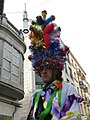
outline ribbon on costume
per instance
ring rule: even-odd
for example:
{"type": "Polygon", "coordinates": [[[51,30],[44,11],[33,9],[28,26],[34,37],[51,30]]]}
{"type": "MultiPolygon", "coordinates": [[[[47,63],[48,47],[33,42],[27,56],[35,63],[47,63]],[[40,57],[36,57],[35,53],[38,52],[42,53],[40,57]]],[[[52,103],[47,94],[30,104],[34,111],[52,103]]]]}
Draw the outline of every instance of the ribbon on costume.
{"type": "Polygon", "coordinates": [[[76,116],[80,116],[80,115],[76,110],[75,112],[67,111],[66,114],[67,115],[60,119],[61,120],[68,120],[68,119],[73,117],[76,116]]]}
{"type": "Polygon", "coordinates": [[[82,103],[83,99],[82,97],[78,97],[73,94],[71,95],[69,95],[66,100],[62,110],[60,114],[60,118],[64,117],[65,115],[66,117],[66,112],[69,111],[69,110],[72,105],[74,101],[75,100],[80,103],[81,101],[82,103]]]}

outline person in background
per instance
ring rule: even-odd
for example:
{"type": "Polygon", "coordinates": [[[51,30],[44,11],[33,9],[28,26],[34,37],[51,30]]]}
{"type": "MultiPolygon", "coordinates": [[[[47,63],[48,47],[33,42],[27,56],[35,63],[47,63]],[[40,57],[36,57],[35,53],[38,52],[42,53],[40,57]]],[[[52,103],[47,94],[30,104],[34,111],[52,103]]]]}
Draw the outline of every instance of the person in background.
{"type": "Polygon", "coordinates": [[[32,63],[32,65],[37,75],[39,75],[42,79],[45,84],[44,85],[42,88],[42,89],[35,91],[35,93],[31,96],[30,101],[29,109],[28,114],[26,120],[81,120],[80,110],[80,106],[79,103],[83,101],[83,98],[79,97],[77,93],[75,87],[71,84],[67,82],[66,83],[62,77],[62,72],[64,68],[64,65],[67,59],[67,55],[68,55],[70,51],[68,46],[65,45],[60,38],[60,36],[61,28],[57,26],[58,25],[53,22],[55,20],[55,16],[53,15],[51,15],[48,19],[47,16],[47,11],[45,10],[41,12],[42,15],[36,17],[36,20],[32,20],[32,22],[30,28],[30,32],[29,37],[31,41],[31,45],[29,47],[31,53],[28,58],[32,63]]]}

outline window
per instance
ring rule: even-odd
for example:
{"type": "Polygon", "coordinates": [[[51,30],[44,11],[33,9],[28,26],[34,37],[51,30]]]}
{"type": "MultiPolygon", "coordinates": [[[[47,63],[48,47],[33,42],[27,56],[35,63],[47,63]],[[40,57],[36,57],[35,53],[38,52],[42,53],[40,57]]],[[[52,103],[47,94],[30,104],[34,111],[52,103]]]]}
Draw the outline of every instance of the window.
{"type": "Polygon", "coordinates": [[[66,62],[65,64],[65,70],[66,74],[68,74],[66,62]]]}
{"type": "Polygon", "coordinates": [[[74,71],[74,76],[76,80],[76,73],[74,71]]]}
{"type": "Polygon", "coordinates": [[[83,93],[81,88],[81,95],[83,98],[83,93]]]}
{"type": "Polygon", "coordinates": [[[12,46],[7,43],[5,43],[4,46],[3,59],[3,63],[2,76],[8,80],[10,80],[10,76],[11,68],[11,56],[12,50],[12,46]]]}
{"type": "Polygon", "coordinates": [[[79,78],[77,79],[79,82],[80,79],[78,75],[77,77],[79,78]]]}
{"type": "Polygon", "coordinates": [[[77,70],[77,65],[75,63],[75,67],[77,70]]]}
{"type": "Polygon", "coordinates": [[[77,86],[77,92],[79,96],[79,88],[77,86]]]}
{"type": "Polygon", "coordinates": [[[72,66],[74,66],[74,64],[73,60],[71,60],[72,62],[72,66]]]}
{"type": "Polygon", "coordinates": [[[81,115],[83,115],[83,108],[81,103],[80,105],[81,115]]]}
{"type": "Polygon", "coordinates": [[[78,79],[76,77],[76,73],[74,71],[74,78],[77,83],[78,81],[78,79]]]}
{"type": "Polygon", "coordinates": [[[73,79],[72,70],[69,66],[69,74],[71,78],[72,79],[73,79]]]}
{"type": "Polygon", "coordinates": [[[2,77],[3,77],[7,80],[13,80],[13,82],[18,82],[19,78],[20,74],[19,76],[20,72],[20,63],[19,59],[20,53],[17,51],[19,50],[17,50],[12,46],[9,44],[5,42],[4,44],[3,57],[3,62],[2,77]]]}
{"type": "Polygon", "coordinates": [[[69,81],[66,77],[67,82],[69,82],[69,81]]]}
{"type": "Polygon", "coordinates": [[[14,48],[13,47],[12,58],[12,79],[14,82],[18,82],[19,76],[19,52],[14,48]]]}
{"type": "Polygon", "coordinates": [[[69,64],[70,63],[70,59],[68,54],[67,56],[67,60],[69,64]]]}
{"type": "Polygon", "coordinates": [[[86,106],[84,104],[85,115],[87,115],[86,106]]]}

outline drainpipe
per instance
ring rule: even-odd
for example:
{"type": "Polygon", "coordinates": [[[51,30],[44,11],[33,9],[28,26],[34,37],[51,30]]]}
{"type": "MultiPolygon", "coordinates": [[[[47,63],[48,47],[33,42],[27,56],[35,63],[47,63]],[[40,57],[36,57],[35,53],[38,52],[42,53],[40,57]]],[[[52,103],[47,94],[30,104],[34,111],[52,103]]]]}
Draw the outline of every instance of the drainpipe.
{"type": "Polygon", "coordinates": [[[14,120],[14,116],[17,110],[17,107],[15,105],[15,109],[12,115],[12,120],[14,120]]]}

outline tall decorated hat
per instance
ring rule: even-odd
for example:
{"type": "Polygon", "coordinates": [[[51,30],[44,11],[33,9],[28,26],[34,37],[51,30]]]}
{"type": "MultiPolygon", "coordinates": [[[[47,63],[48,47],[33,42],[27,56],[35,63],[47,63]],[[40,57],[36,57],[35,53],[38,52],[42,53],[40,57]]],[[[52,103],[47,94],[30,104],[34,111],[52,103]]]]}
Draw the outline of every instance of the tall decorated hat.
{"type": "Polygon", "coordinates": [[[40,72],[44,66],[52,69],[53,67],[56,70],[60,71],[64,69],[64,64],[66,60],[67,56],[69,52],[69,47],[65,45],[62,41],[60,37],[61,29],[61,28],[57,26],[57,24],[53,21],[55,21],[55,17],[56,16],[52,15],[51,16],[47,18],[47,12],[48,11],[44,10],[40,13],[42,14],[38,16],[37,15],[35,20],[31,20],[31,24],[29,29],[30,31],[29,37],[30,41],[30,45],[29,48],[31,52],[29,53],[31,53],[28,57],[29,59],[32,63],[32,65],[34,69],[37,73],[41,73],[40,72]]]}

